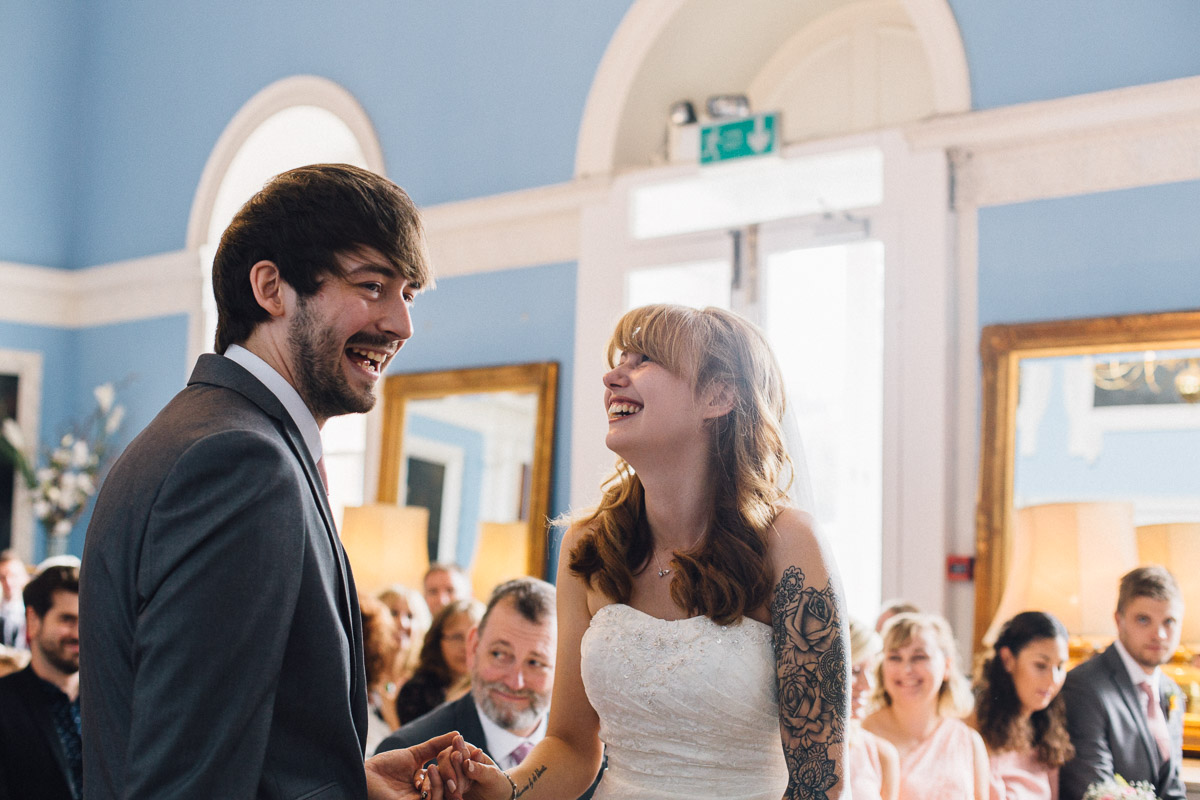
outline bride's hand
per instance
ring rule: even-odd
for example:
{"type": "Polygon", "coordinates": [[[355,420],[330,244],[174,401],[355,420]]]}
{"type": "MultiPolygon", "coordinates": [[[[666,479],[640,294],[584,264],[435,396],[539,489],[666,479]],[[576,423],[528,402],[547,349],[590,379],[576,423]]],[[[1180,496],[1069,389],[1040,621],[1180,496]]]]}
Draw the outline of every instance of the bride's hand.
{"type": "Polygon", "coordinates": [[[454,800],[460,797],[470,800],[510,800],[513,790],[510,780],[481,749],[467,743],[460,736],[452,746],[439,754],[437,769],[444,783],[452,781],[456,791],[451,795],[454,800]]]}

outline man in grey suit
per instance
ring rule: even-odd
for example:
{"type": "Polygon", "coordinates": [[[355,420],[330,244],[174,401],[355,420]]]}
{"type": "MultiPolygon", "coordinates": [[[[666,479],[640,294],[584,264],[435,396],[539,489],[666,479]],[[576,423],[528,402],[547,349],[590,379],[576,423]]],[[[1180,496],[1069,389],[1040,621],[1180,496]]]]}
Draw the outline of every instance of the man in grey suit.
{"type": "MultiPolygon", "coordinates": [[[[507,581],[494,589],[481,622],[468,633],[467,662],[471,680],[471,693],[442,705],[402,726],[379,745],[378,753],[409,746],[449,731],[458,731],[504,770],[519,765],[531,749],[544,738],[553,684],[557,634],[554,586],[531,576],[507,581]]],[[[596,788],[595,782],[580,798],[588,800],[596,788]]]]}
{"type": "Polygon", "coordinates": [[[1169,572],[1158,565],[1134,569],[1121,579],[1116,615],[1118,639],[1101,654],[1069,671],[1063,688],[1069,733],[1076,752],[1074,758],[1060,769],[1060,800],[1080,800],[1090,784],[1120,775],[1129,782],[1146,781],[1154,786],[1156,795],[1164,800],[1186,800],[1186,789],[1181,778],[1184,696],[1176,683],[1159,668],[1171,658],[1179,644],[1183,606],[1179,587],[1169,572]]]}
{"type": "Polygon", "coordinates": [[[279,175],[242,207],[221,239],[212,270],[218,314],[216,352],[201,356],[187,385],[126,449],[104,482],[86,538],[81,579],[81,682],[84,782],[89,800],[148,798],[296,798],[317,799],[416,797],[410,777],[450,737],[363,764],[367,708],[361,627],[354,581],[334,526],[324,481],[320,428],[330,416],[370,410],[378,377],[413,331],[408,306],[430,278],[419,215],[404,191],[375,174],[345,165],[313,165],[279,175]]]}

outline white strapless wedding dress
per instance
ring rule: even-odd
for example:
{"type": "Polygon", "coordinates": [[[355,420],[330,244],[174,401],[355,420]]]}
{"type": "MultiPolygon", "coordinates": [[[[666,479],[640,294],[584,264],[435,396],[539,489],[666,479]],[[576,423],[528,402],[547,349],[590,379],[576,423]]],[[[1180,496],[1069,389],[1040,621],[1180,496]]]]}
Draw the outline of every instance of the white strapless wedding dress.
{"type": "Polygon", "coordinates": [[[600,736],[606,745],[608,767],[594,800],[677,800],[705,798],[728,800],[778,800],[786,789],[788,776],[781,746],[771,629],[766,624],[747,618],[728,626],[720,626],[705,616],[673,621],[658,619],[621,603],[602,607],[594,616],[581,644],[581,671],[588,698],[600,717],[600,736]]]}

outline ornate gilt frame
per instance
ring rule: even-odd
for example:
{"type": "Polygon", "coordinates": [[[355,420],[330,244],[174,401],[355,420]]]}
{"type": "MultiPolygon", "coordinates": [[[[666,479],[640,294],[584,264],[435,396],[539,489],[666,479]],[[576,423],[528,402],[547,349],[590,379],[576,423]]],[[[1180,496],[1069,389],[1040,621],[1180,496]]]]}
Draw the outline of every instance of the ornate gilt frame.
{"type": "Polygon", "coordinates": [[[536,393],[537,411],[534,457],[532,467],[528,541],[529,545],[528,574],[544,578],[548,555],[549,529],[548,519],[553,468],[553,445],[557,402],[558,364],[553,362],[535,363],[405,374],[388,377],[384,382],[384,407],[378,493],[380,503],[397,503],[407,401],[451,395],[508,391],[536,393]]]}
{"type": "Polygon", "coordinates": [[[976,545],[974,645],[976,652],[999,603],[1007,574],[1006,566],[1011,542],[1010,534],[1019,367],[1021,358],[1109,352],[1200,347],[1200,311],[1188,311],[988,326],[983,329],[981,340],[982,376],[982,401],[980,475],[976,520],[976,545]]]}
{"type": "MultiPolygon", "coordinates": [[[[1200,347],[1200,310],[989,326],[984,328],[981,337],[982,379],[982,401],[980,475],[976,520],[975,608],[973,650],[978,653],[984,635],[999,604],[1005,583],[1011,544],[1011,520],[1019,366],[1022,358],[1094,353],[1170,349],[1200,347]]],[[[1185,716],[1185,750],[1194,755],[1200,752],[1200,714],[1190,713],[1185,716]]]]}

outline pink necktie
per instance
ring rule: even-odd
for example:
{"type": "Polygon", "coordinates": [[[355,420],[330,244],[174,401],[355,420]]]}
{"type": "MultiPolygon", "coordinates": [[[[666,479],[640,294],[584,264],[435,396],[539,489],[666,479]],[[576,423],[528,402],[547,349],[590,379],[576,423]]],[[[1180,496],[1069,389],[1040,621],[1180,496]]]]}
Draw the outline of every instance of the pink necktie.
{"type": "Polygon", "coordinates": [[[510,767],[514,767],[523,762],[525,758],[534,747],[534,745],[526,741],[518,745],[508,756],[510,767]]]}
{"type": "Polygon", "coordinates": [[[329,483],[323,456],[317,461],[316,465],[327,495],[329,492],[329,483]]]}
{"type": "Polygon", "coordinates": [[[1148,719],[1148,726],[1157,743],[1161,758],[1164,762],[1169,758],[1170,750],[1170,738],[1167,724],[1163,716],[1161,708],[1155,698],[1153,690],[1148,681],[1137,684],[1146,698],[1146,711],[1148,719]]]}

